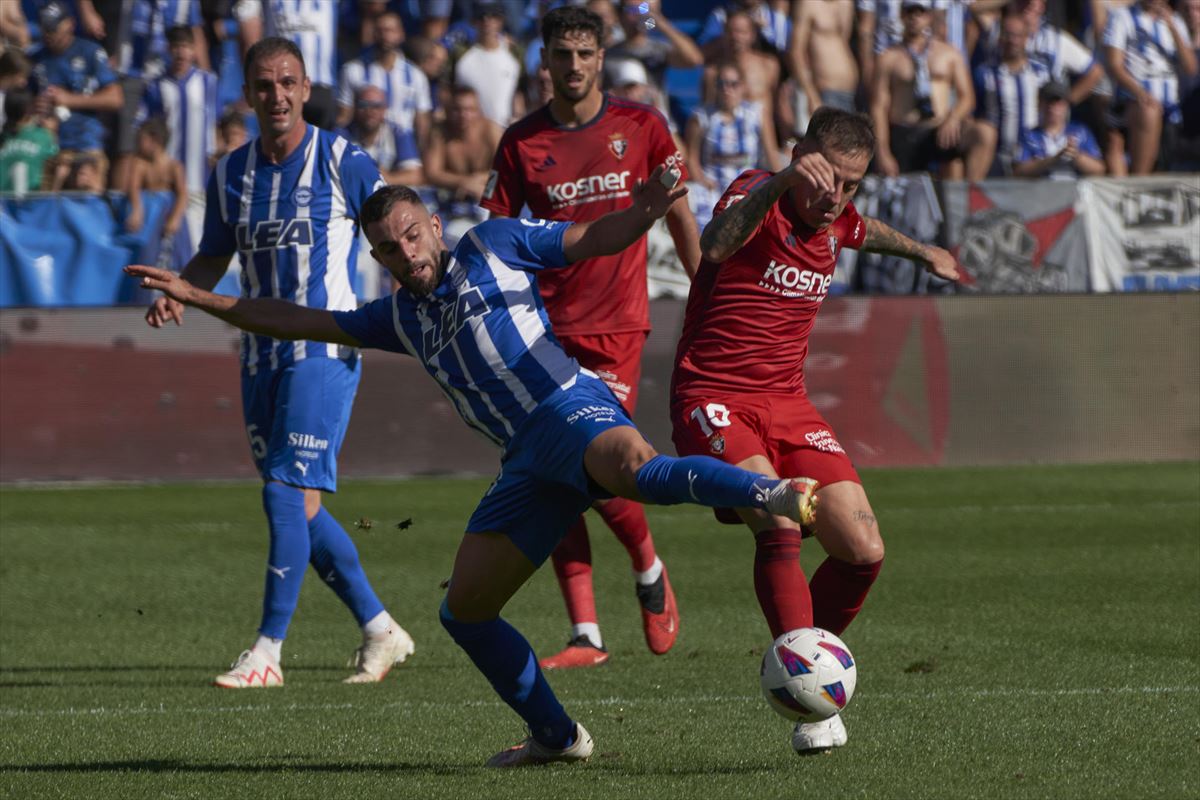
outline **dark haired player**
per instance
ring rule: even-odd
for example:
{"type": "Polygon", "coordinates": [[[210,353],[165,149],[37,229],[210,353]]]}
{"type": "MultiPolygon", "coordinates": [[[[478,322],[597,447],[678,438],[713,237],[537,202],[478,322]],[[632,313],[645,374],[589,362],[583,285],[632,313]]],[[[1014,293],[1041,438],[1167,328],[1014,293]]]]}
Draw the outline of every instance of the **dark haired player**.
{"type": "MultiPolygon", "coordinates": [[[[411,638],[389,615],[369,584],[350,536],[322,506],[321,491],[336,491],[336,456],[344,437],[361,372],[359,351],[334,345],[245,334],[242,343],[242,392],[244,417],[252,455],[264,481],[262,499],[271,532],[262,615],[257,639],[214,684],[226,688],[258,688],[282,685],[281,650],[308,564],[350,609],[362,629],[363,641],[355,656],[356,671],[346,683],[376,683],[415,649],[411,638]]],[[[343,138],[305,123],[300,116],[311,89],[300,51],[289,39],[270,37],[259,40],[246,54],[244,95],[259,120],[260,136],[219,159],[209,179],[203,237],[197,253],[182,271],[183,278],[201,289],[212,289],[223,276],[235,251],[241,258],[241,296],[283,298],[314,309],[351,310],[357,305],[352,286],[357,254],[359,209],[383,180],[370,157],[343,138]]],[[[145,317],[153,327],[182,322],[183,306],[167,296],[156,300],[145,317]]]]}
{"type": "MultiPolygon", "coordinates": [[[[835,435],[806,396],[803,368],[811,329],[831,281],[838,250],[844,247],[894,254],[924,263],[929,271],[945,280],[959,277],[954,258],[943,249],[915,242],[875,219],[861,217],[851,202],[874,152],[875,140],[868,118],[825,106],[814,113],[804,141],[796,146],[793,163],[776,174],[754,169],[744,173],[728,187],[701,239],[703,260],[690,294],[672,382],[671,414],[675,446],[681,455],[707,454],[766,475],[805,474],[820,482],[815,534],[828,556],[808,583],[799,563],[802,527],[791,520],[756,509],[722,509],[717,518],[727,522],[745,521],[755,535],[754,586],[773,638],[793,629],[815,625],[840,635],[858,612],[880,568],[885,551],[875,517],[853,465],[835,435]]],[[[797,724],[792,744],[801,754],[844,745],[847,733],[838,715],[825,722],[797,724]]]]}
{"type": "MultiPolygon", "coordinates": [[[[501,141],[481,205],[500,216],[515,217],[526,204],[536,217],[586,222],[630,205],[632,187],[660,165],[686,181],[686,169],[662,115],[652,107],[602,93],[600,83],[604,65],[603,21],[589,10],[566,6],[549,11],[542,20],[543,57],[554,85],[551,102],[510,126],[501,141]]],[[[644,237],[619,254],[586,260],[544,277],[538,284],[556,335],[566,352],[605,381],[630,414],[635,411],[641,368],[641,353],[650,328],[646,271],[647,245],[644,237]]],[[[667,653],[677,638],[679,621],[674,595],[664,567],[656,553],[643,509],[637,503],[619,497],[593,506],[630,553],[647,645],[655,654],[667,653]]],[[[591,554],[586,525],[581,515],[552,558],[573,627],[566,649],[542,661],[546,669],[602,665],[609,657],[600,634],[592,584],[591,554]]],[[[698,228],[685,199],[680,199],[667,212],[667,224],[686,272],[692,276],[699,261],[698,228]]]]}

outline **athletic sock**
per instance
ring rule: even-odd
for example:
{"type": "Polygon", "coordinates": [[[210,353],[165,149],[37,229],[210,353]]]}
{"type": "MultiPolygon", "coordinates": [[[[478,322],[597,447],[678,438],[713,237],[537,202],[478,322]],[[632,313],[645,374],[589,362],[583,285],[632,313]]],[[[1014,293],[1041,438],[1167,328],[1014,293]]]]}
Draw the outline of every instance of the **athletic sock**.
{"type": "Polygon", "coordinates": [[[456,621],[444,600],[440,610],[441,622],[456,643],[463,649],[501,697],[526,723],[534,739],[546,747],[557,749],[569,747],[574,737],[575,723],[566,713],[543,676],[534,653],[528,642],[515,628],[499,617],[484,622],[466,623],[456,621]]]}
{"type": "Polygon", "coordinates": [[[867,564],[854,564],[828,556],[814,573],[811,583],[813,618],[813,625],[822,628],[840,636],[860,611],[866,597],[882,566],[882,560],[867,564]]]}
{"type": "Polygon", "coordinates": [[[361,626],[365,635],[374,637],[386,634],[395,624],[389,613],[385,610],[381,611],[361,626]]]}
{"type": "Polygon", "coordinates": [[[270,542],[264,593],[262,621],[259,630],[263,636],[283,640],[295,610],[310,554],[309,526],[305,516],[304,495],[302,490],[276,482],[267,482],[262,489],[263,504],[269,524],[270,542]]]}
{"type": "Polygon", "coordinates": [[[586,622],[582,623],[573,624],[571,637],[572,641],[580,636],[586,636],[590,642],[598,648],[603,648],[603,642],[598,624],[593,622],[586,622]]]}
{"type": "Polygon", "coordinates": [[[760,606],[774,638],[794,629],[813,626],[813,600],[799,560],[801,545],[801,531],[781,528],[765,530],[757,533],[754,566],[754,587],[760,606]]]}
{"type": "Polygon", "coordinates": [[[714,507],[746,507],[763,508],[766,492],[780,481],[724,463],[708,456],[690,456],[679,458],[657,455],[638,469],[636,480],[639,492],[649,501],[661,505],[692,503],[714,507]]]}
{"type": "Polygon", "coordinates": [[[638,585],[649,586],[657,582],[664,570],[663,562],[655,555],[653,562],[650,567],[643,571],[634,570],[635,580],[638,585]]]}
{"type": "Polygon", "coordinates": [[[306,524],[311,543],[311,562],[323,581],[330,587],[350,610],[360,626],[375,617],[385,608],[374,592],[361,565],[357,551],[350,536],[325,508],[321,507],[317,514],[306,524]]]}
{"type": "Polygon", "coordinates": [[[627,551],[631,559],[633,570],[639,572],[644,571],[650,567],[656,557],[653,541],[642,504],[623,498],[614,498],[598,505],[597,511],[627,551]]]}
{"type": "Polygon", "coordinates": [[[281,662],[282,639],[274,638],[260,634],[257,638],[252,648],[261,652],[269,657],[277,664],[281,662]]]}
{"type": "MultiPolygon", "coordinates": [[[[566,535],[552,553],[552,563],[564,600],[569,619],[573,625],[588,623],[598,626],[592,577],[592,560],[587,528],[584,517],[580,515],[571,526],[566,535]]],[[[599,638],[593,641],[599,645],[599,638]]]]}

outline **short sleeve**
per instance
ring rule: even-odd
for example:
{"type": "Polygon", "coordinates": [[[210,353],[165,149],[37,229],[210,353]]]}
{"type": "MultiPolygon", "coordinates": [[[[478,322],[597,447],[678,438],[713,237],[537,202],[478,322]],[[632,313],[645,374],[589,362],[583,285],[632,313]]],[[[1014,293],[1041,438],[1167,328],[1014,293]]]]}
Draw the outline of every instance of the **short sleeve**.
{"type": "Polygon", "coordinates": [[[415,110],[418,112],[429,112],[433,109],[431,90],[428,79],[422,70],[414,67],[412,71],[413,75],[413,79],[412,83],[415,97],[415,110]]]}
{"type": "Polygon", "coordinates": [[[117,80],[117,76],[110,66],[108,56],[104,48],[97,46],[93,54],[93,72],[97,81],[97,88],[103,88],[117,80]]]}
{"type": "Polygon", "coordinates": [[[648,150],[650,158],[647,175],[660,165],[669,166],[675,165],[681,172],[681,180],[685,181],[689,179],[686,163],[671,134],[666,120],[660,112],[653,110],[650,115],[650,121],[646,128],[649,144],[648,150]]]}
{"type": "Polygon", "coordinates": [[[395,295],[378,299],[355,310],[332,312],[335,322],[347,334],[356,340],[364,347],[400,353],[410,354],[397,334],[393,314],[395,295]]]}
{"type": "Polygon", "coordinates": [[[1081,76],[1089,70],[1094,62],[1093,54],[1070,34],[1060,31],[1058,38],[1058,52],[1059,58],[1066,71],[1074,76],[1081,76]]]}
{"type": "Polygon", "coordinates": [[[503,137],[493,161],[492,169],[481,199],[481,206],[501,216],[516,217],[525,203],[525,194],[518,163],[517,138],[512,134],[514,129],[510,127],[503,137]]]}
{"type": "Polygon", "coordinates": [[[519,219],[497,218],[481,223],[471,231],[478,241],[511,268],[530,271],[567,266],[567,262],[563,250],[563,238],[566,231],[573,223],[540,219],[519,219]]]}
{"type": "Polygon", "coordinates": [[[206,193],[206,205],[202,238],[197,251],[204,256],[229,256],[237,250],[234,228],[222,218],[220,196],[225,187],[218,185],[218,173],[222,171],[214,168],[209,175],[206,193]]]}
{"type": "MultiPolygon", "coordinates": [[[[750,170],[743,173],[731,183],[714,208],[713,215],[714,219],[742,200],[752,192],[767,182],[773,174],[763,170],[750,170]]],[[[745,240],[748,241],[758,234],[766,217],[764,214],[764,220],[760,220],[757,226],[745,240]]]]}
{"type": "Polygon", "coordinates": [[[866,232],[866,224],[864,219],[859,213],[853,203],[849,202],[835,223],[841,247],[857,250],[861,248],[865,240],[866,232]]]}
{"type": "Polygon", "coordinates": [[[356,62],[348,62],[342,67],[339,81],[337,101],[339,105],[346,107],[352,106],[354,100],[353,96],[355,85],[353,74],[356,66],[356,62]]]}
{"type": "Polygon", "coordinates": [[[1122,9],[1111,9],[1109,15],[1102,38],[1102,44],[1122,50],[1126,49],[1126,44],[1132,32],[1132,16],[1126,11],[1122,9]]]}
{"type": "Polygon", "coordinates": [[[364,203],[377,189],[386,185],[374,160],[357,145],[348,144],[340,161],[339,172],[346,203],[347,216],[357,218],[364,203]]]}

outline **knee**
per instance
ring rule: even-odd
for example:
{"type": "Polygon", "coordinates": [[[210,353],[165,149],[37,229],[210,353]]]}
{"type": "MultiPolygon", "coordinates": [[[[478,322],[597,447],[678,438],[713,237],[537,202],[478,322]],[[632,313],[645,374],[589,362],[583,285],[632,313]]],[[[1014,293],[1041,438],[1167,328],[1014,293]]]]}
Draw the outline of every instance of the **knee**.
{"type": "Polygon", "coordinates": [[[264,484],[262,491],[262,499],[263,507],[268,516],[293,509],[303,508],[306,504],[306,499],[302,490],[276,481],[269,481],[264,484]]]}
{"type": "Polygon", "coordinates": [[[452,639],[461,644],[465,640],[470,639],[473,633],[480,630],[490,620],[477,620],[469,618],[461,608],[457,615],[451,605],[451,599],[448,594],[439,608],[439,621],[452,639]]]}
{"type": "Polygon", "coordinates": [[[856,544],[852,549],[850,562],[857,565],[866,565],[880,562],[884,559],[885,551],[882,539],[876,534],[873,538],[869,538],[856,544]]]}
{"type": "Polygon", "coordinates": [[[627,479],[636,483],[637,474],[648,462],[658,456],[657,451],[647,442],[639,436],[636,440],[631,442],[622,455],[622,462],[621,469],[627,479]]]}

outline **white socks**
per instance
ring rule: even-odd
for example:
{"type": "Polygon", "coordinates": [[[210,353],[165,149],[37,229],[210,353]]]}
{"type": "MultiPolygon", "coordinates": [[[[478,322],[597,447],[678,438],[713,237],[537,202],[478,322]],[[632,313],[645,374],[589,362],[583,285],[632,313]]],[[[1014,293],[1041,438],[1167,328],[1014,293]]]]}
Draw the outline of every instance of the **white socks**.
{"type": "Polygon", "coordinates": [[[384,634],[394,625],[394,621],[390,616],[386,610],[380,612],[374,617],[369,620],[363,625],[362,630],[366,636],[380,636],[384,634]]]}
{"type": "Polygon", "coordinates": [[[270,658],[277,664],[281,662],[281,652],[283,639],[276,639],[260,634],[252,647],[270,658]]]}
{"type": "Polygon", "coordinates": [[[641,585],[651,585],[657,581],[662,574],[664,566],[661,560],[656,556],[654,563],[646,570],[642,572],[634,571],[636,582],[641,585]]]}
{"type": "Polygon", "coordinates": [[[582,635],[586,635],[589,640],[598,648],[603,646],[603,642],[600,633],[598,623],[591,622],[575,624],[572,627],[571,638],[574,639],[582,635]]]}

